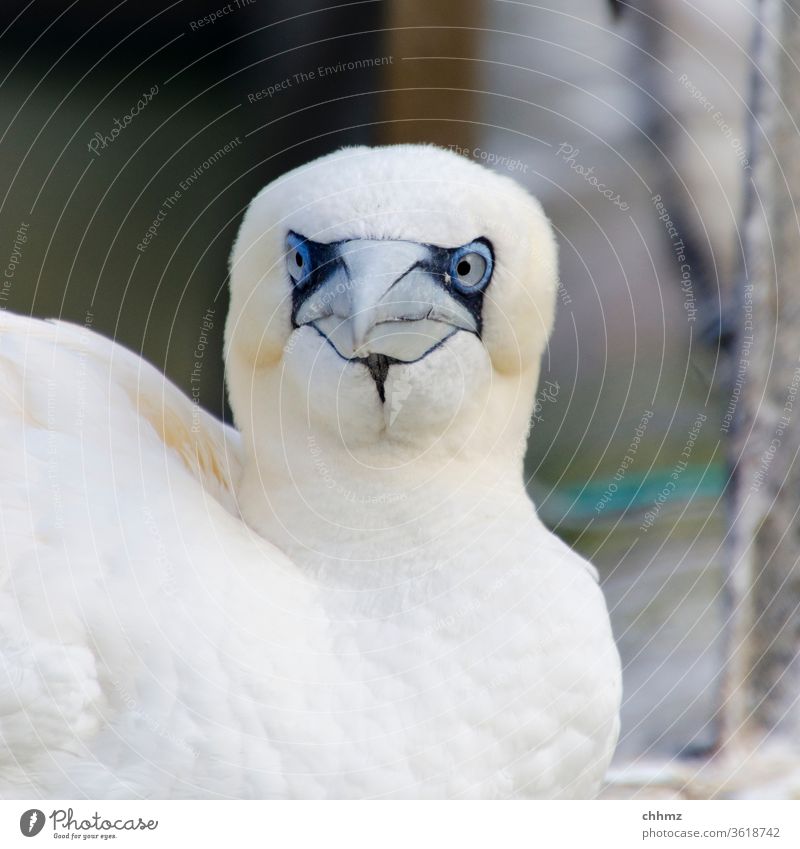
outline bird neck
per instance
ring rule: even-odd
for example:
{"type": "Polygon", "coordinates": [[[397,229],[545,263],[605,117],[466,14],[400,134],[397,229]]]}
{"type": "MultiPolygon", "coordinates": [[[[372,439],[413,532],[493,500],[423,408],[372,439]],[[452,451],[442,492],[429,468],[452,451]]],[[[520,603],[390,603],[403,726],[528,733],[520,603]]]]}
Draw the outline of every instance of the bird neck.
{"type": "Polygon", "coordinates": [[[448,455],[441,451],[415,452],[412,447],[389,440],[348,450],[329,433],[294,433],[291,440],[261,446],[259,460],[248,462],[238,490],[239,509],[250,526],[299,561],[310,551],[318,559],[320,550],[340,559],[347,554],[357,557],[364,551],[397,550],[412,538],[419,544],[451,533],[464,538],[463,520],[475,514],[484,522],[516,511],[529,515],[533,510],[523,487],[522,454],[509,451],[488,455],[468,450],[448,455]]]}
{"type": "Polygon", "coordinates": [[[316,538],[318,550],[329,551],[334,541],[353,551],[382,539],[385,551],[399,546],[404,536],[429,539],[460,526],[462,516],[475,514],[490,520],[518,507],[526,516],[533,511],[523,486],[522,465],[535,386],[535,371],[509,377],[496,373],[469,394],[457,391],[455,404],[446,385],[435,391],[423,385],[422,375],[396,418],[378,400],[369,377],[355,372],[351,378],[364,377],[362,394],[333,387],[332,395],[323,384],[311,395],[305,385],[296,386],[278,370],[263,369],[248,386],[235,386],[237,398],[246,398],[251,406],[238,413],[245,445],[244,472],[236,493],[242,517],[259,533],[298,558],[296,547],[316,538]]]}

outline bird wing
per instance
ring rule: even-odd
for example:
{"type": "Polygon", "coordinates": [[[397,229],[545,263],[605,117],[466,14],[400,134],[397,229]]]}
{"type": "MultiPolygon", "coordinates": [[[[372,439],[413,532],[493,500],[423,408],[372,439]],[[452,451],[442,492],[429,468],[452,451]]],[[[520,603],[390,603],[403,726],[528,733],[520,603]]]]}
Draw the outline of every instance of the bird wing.
{"type": "MultiPolygon", "coordinates": [[[[221,667],[219,645],[236,638],[236,615],[245,620],[247,604],[269,606],[259,594],[261,584],[289,563],[278,550],[252,533],[236,514],[233,491],[241,460],[239,435],[198,408],[159,372],[131,352],[85,328],[0,313],[0,797],[73,792],[78,785],[60,782],[73,766],[125,758],[125,746],[134,740],[139,756],[166,759],[168,772],[179,773],[181,759],[191,759],[194,745],[181,738],[197,732],[197,725],[174,714],[199,693],[224,705],[229,697],[221,674],[218,687],[206,670],[221,667]],[[206,656],[207,669],[191,669],[192,659],[206,656]]],[[[109,791],[102,784],[85,783],[82,789],[99,796],[109,791]]]]}
{"type": "Polygon", "coordinates": [[[24,409],[24,388],[53,382],[55,359],[60,358],[59,368],[71,364],[73,371],[66,369],[67,383],[80,391],[79,380],[90,372],[107,372],[109,381],[126,397],[140,423],[148,423],[160,437],[167,449],[175,453],[206,491],[235,513],[234,487],[241,469],[241,440],[237,431],[216,419],[193,402],[158,370],[130,350],[87,328],[59,321],[43,321],[2,311],[0,318],[0,416],[32,416],[32,408],[24,409]]]}

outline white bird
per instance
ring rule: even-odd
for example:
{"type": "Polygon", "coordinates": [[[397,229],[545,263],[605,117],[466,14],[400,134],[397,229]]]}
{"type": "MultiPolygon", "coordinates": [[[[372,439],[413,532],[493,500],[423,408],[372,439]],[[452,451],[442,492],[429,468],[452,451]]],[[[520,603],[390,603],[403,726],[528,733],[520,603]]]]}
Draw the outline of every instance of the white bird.
{"type": "Polygon", "coordinates": [[[0,737],[1,797],[507,798],[593,796],[604,774],[619,734],[620,667],[595,569],[544,528],[525,492],[521,467],[542,354],[551,328],[557,283],[556,249],[551,229],[538,203],[512,181],[449,151],[427,146],[344,149],[293,171],[261,190],[245,216],[231,259],[231,306],[226,328],[226,372],[238,432],[212,419],[142,359],[85,328],[0,314],[0,737]]]}

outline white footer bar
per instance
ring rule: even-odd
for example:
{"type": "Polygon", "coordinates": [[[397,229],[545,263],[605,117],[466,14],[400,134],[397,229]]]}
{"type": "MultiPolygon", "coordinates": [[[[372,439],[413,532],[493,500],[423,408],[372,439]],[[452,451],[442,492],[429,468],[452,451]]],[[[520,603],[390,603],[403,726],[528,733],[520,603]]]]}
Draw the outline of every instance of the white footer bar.
{"type": "Polygon", "coordinates": [[[579,847],[583,849],[626,849],[630,847],[720,847],[792,849],[800,846],[800,802],[743,801],[444,802],[170,801],[0,801],[0,847],[104,844],[119,847],[224,847],[298,847],[364,849],[473,849],[542,849],[579,847]]]}

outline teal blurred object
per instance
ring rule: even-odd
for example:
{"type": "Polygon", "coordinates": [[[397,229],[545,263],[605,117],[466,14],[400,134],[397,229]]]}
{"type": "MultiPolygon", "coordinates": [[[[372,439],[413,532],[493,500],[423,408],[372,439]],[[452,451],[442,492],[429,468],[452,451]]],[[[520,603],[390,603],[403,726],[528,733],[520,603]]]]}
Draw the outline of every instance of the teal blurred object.
{"type": "Polygon", "coordinates": [[[721,499],[728,480],[728,468],[719,461],[705,466],[689,466],[674,480],[672,468],[658,468],[639,475],[632,473],[617,482],[610,479],[591,480],[582,484],[571,484],[561,487],[550,487],[536,480],[529,482],[528,488],[538,508],[539,515],[546,524],[566,529],[584,529],[590,524],[609,524],[622,518],[629,523],[641,523],[648,512],[659,506],[655,521],[691,502],[721,499]],[[613,493],[608,492],[610,483],[615,487],[613,493]],[[604,504],[603,509],[597,509],[599,504],[604,504]],[[665,489],[669,494],[664,498],[665,489]]]}

